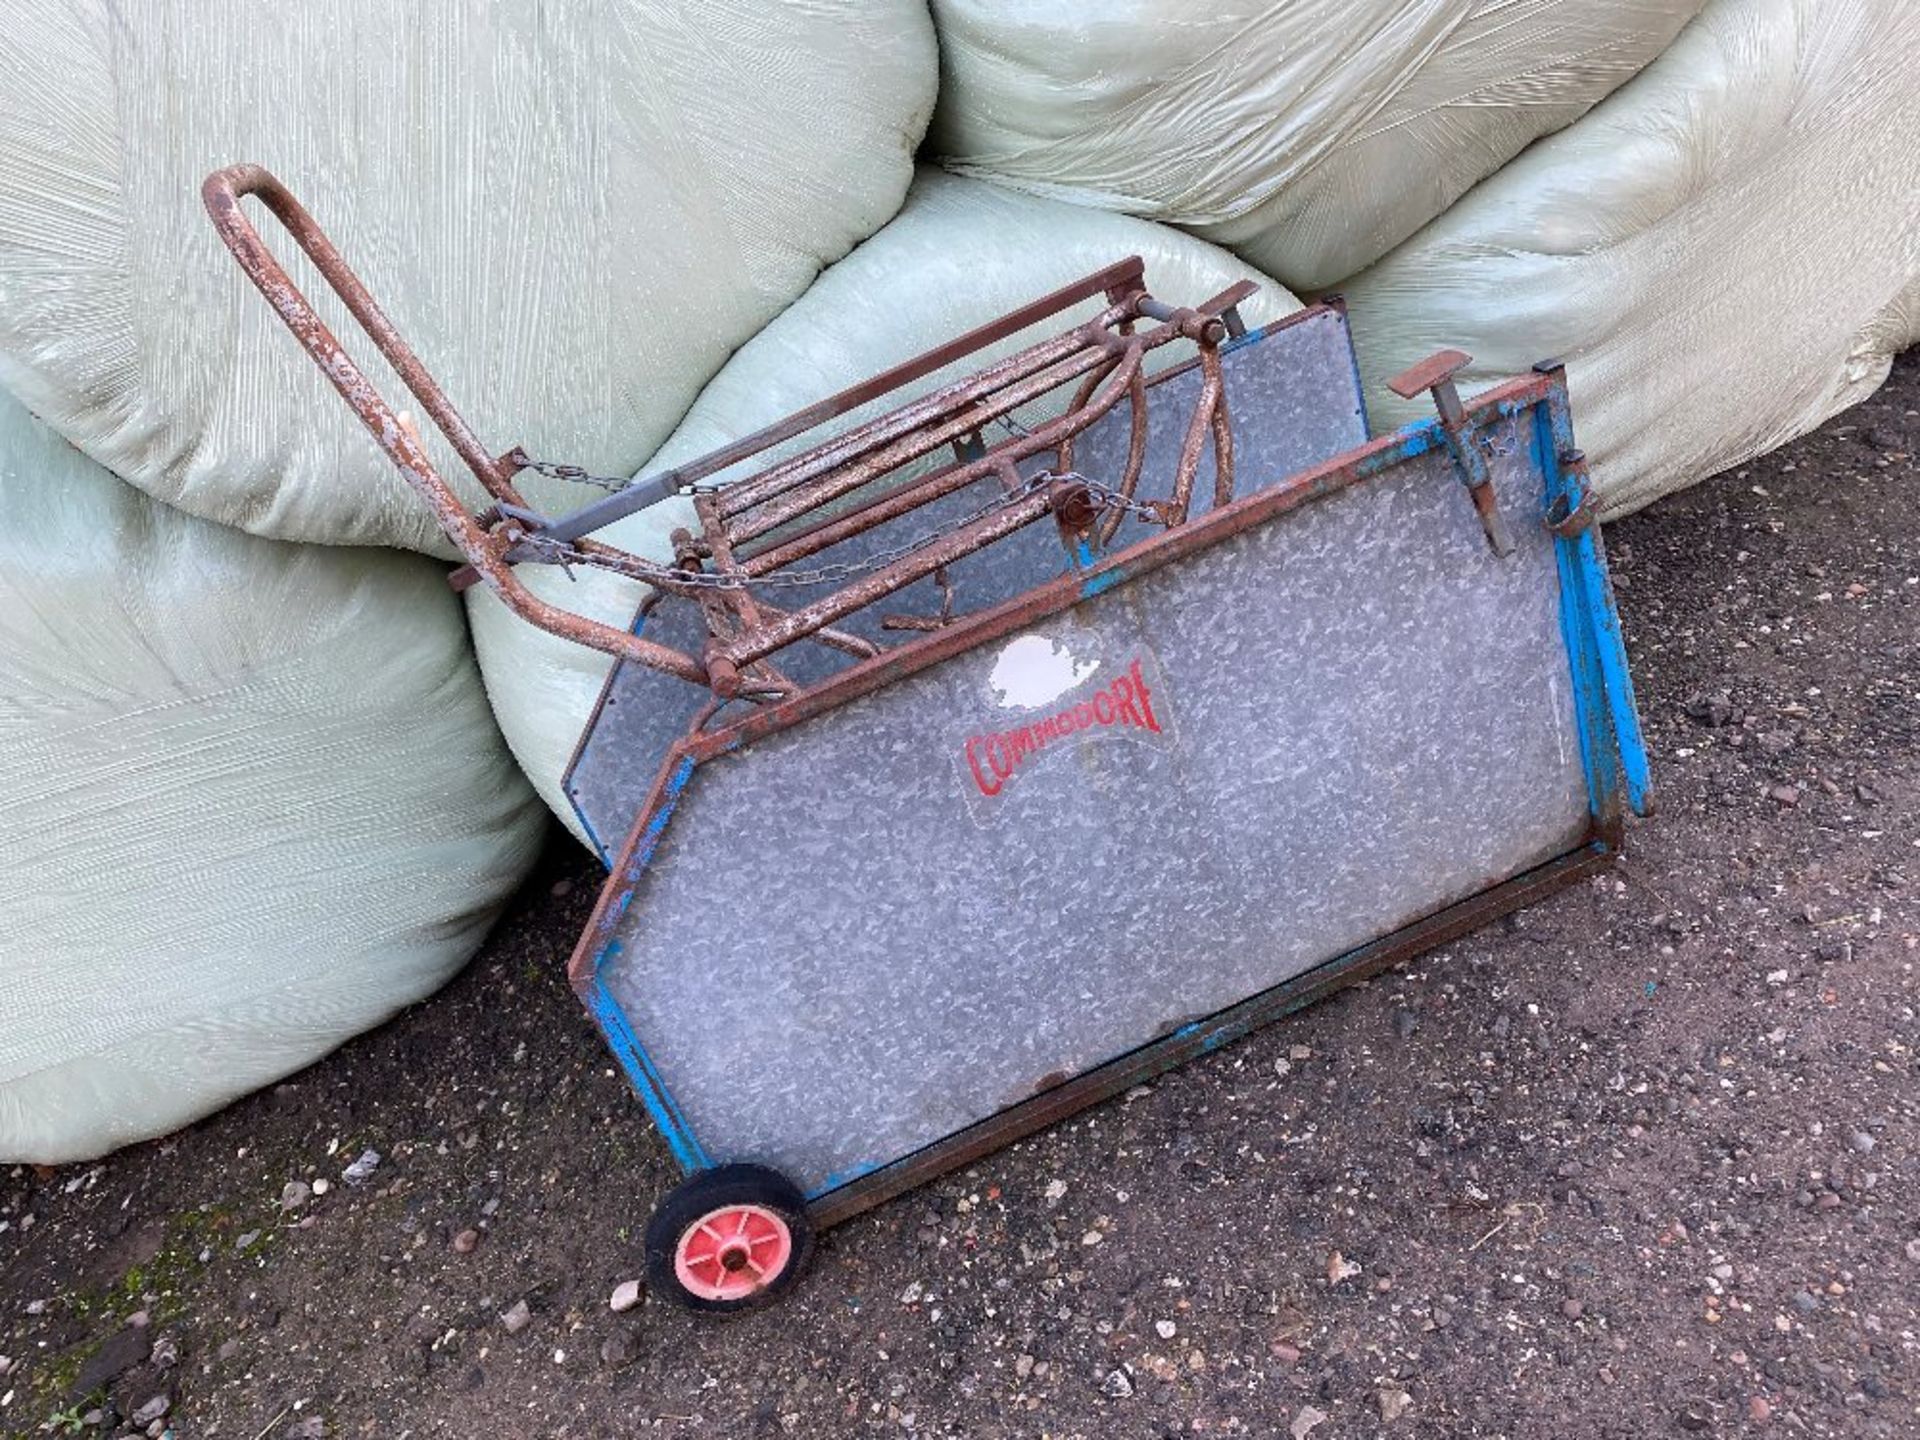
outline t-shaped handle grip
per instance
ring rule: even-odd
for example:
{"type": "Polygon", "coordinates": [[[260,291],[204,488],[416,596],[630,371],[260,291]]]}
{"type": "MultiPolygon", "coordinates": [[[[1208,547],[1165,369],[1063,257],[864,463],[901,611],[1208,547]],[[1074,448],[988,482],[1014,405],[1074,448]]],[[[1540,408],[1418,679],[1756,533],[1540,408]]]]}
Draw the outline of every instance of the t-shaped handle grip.
{"type": "Polygon", "coordinates": [[[1472,362],[1469,353],[1456,349],[1442,349],[1387,381],[1388,388],[1403,399],[1412,399],[1424,391],[1432,390],[1444,384],[1451,386],[1452,376],[1472,362]]]}
{"type": "Polygon", "coordinates": [[[1390,391],[1409,400],[1426,390],[1432,395],[1449,451],[1469,492],[1491,549],[1500,558],[1512,554],[1515,546],[1497,502],[1486,461],[1469,432],[1466,413],[1453,378],[1473,357],[1458,349],[1442,349],[1387,381],[1390,391]]]}

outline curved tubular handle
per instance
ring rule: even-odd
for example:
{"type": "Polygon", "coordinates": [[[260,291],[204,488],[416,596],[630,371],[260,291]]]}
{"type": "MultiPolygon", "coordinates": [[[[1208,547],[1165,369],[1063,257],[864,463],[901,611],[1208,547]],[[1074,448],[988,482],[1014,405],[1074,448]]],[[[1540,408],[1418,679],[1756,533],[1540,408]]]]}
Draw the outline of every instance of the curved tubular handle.
{"type": "Polygon", "coordinates": [[[508,606],[529,623],[576,642],[706,686],[706,668],[692,656],[544,602],[522,585],[503,556],[511,537],[493,535],[468,514],[463,503],[434,466],[423,445],[364,374],[261,239],[239,204],[241,196],[256,195],[305,253],[482,485],[495,497],[515,505],[524,505],[509,479],[516,466],[493,459],[312,217],[271,173],[257,164],[239,164],[213,172],[202,185],[203,201],[219,235],[247,275],[432,512],[441,529],[508,606]]]}

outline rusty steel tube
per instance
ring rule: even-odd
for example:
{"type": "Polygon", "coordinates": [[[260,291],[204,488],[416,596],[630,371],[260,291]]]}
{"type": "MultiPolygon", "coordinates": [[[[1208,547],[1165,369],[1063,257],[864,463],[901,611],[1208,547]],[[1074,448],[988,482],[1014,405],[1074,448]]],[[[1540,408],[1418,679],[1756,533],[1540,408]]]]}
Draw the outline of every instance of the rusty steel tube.
{"type": "Polygon", "coordinates": [[[1234,491],[1234,449],[1229,410],[1218,349],[1204,349],[1202,353],[1202,365],[1218,381],[1217,392],[1210,414],[1216,469],[1213,507],[1218,510],[1231,503],[1234,491]]]}
{"type": "MultiPolygon", "coordinates": [[[[397,464],[401,459],[392,438],[402,429],[397,418],[268,249],[238,203],[245,194],[259,198],[312,263],[476,477],[495,497],[520,503],[496,462],[312,216],[270,172],[257,165],[239,164],[212,173],[202,185],[203,201],[216,229],[238,263],[397,464]]],[[[444,493],[464,522],[465,510],[436,473],[425,484],[444,493]]],[[[407,476],[417,490],[423,488],[416,476],[407,476]]]]}
{"type": "MultiPolygon", "coordinates": [[[[1146,385],[1144,375],[1136,375],[1133,387],[1128,456],[1117,491],[1124,501],[1131,501],[1135,496],[1143,467],[1148,434],[1146,385]]],[[[1128,512],[1116,505],[1100,521],[1095,535],[1102,547],[1111,542],[1128,512]]],[[[1071,468],[1070,460],[1063,468],[1071,468]]]]}
{"type": "Polygon", "coordinates": [[[1012,438],[976,460],[946,467],[792,537],[743,561],[747,572],[757,577],[906,514],[924,504],[971,486],[996,470],[1002,470],[1045,450],[1057,450],[1113,407],[1123,390],[1132,391],[1141,384],[1139,356],[1130,352],[1107,371],[1108,376],[1124,365],[1128,378],[1108,393],[1097,393],[1089,402],[1040,426],[1027,435],[1012,438]]]}
{"type": "Polygon", "coordinates": [[[974,397],[931,412],[885,444],[834,467],[824,468],[753,506],[735,506],[728,512],[737,518],[741,539],[750,539],[769,532],[812,509],[866,486],[881,476],[946,445],[1056,389],[1098,365],[1107,355],[1102,347],[1082,346],[1050,362],[1048,366],[974,397]]]}
{"type": "Polygon", "coordinates": [[[714,644],[713,653],[737,665],[755,660],[880,599],[1046,516],[1051,510],[1050,496],[1037,494],[1016,502],[799,610],[753,634],[714,644]]]}
{"type": "Polygon", "coordinates": [[[1208,432],[1216,453],[1215,505],[1231,499],[1233,457],[1218,350],[1227,328],[1218,316],[1253,292],[1245,281],[1197,308],[1172,307],[1147,295],[1139,257],[1122,260],[672,472],[683,480],[714,474],[1099,294],[1107,303],[1099,315],[774,464],[696,503],[702,534],[676,533],[684,578],[579,534],[579,524],[532,546],[549,522],[528,512],[511,480],[525,462],[518,454],[492,456],[312,217],[273,175],[258,165],[235,165],[208,176],[201,193],[214,226],[249,278],[379,444],[477,573],[517,615],[550,633],[729,695],[772,685],[780,693],[799,693],[767,657],[803,637],[873,661],[883,652],[831,624],[1035,521],[1055,507],[1055,495],[1025,494],[800,609],[789,611],[698,574],[710,558],[712,577],[745,582],[874,528],[996,473],[1011,492],[1020,488],[1019,462],[1051,449],[1059,469],[1069,465],[1075,437],[1126,396],[1134,408],[1121,494],[1133,495],[1146,451],[1146,353],[1181,338],[1197,344],[1206,379],[1182,449],[1172,509],[1183,518],[1208,432]],[[553,560],[604,563],[699,604],[709,634],[700,658],[545,602],[526,589],[514,572],[514,559],[553,560]],[[503,505],[475,518],[436,468],[417,431],[393,409],[268,249],[239,202],[255,194],[298,245],[478,481],[503,505]],[[1066,412],[985,453],[855,505],[848,513],[820,518],[821,508],[1083,376],[1066,412]],[[740,555],[739,546],[811,517],[815,523],[756,554],[740,555]]]}
{"type": "Polygon", "coordinates": [[[578,643],[705,685],[705,669],[692,656],[543,602],[520,583],[504,557],[505,544],[479,525],[431,461],[421,440],[388,404],[268,249],[238,203],[244,195],[256,195],[294,239],[482,484],[493,494],[514,504],[523,503],[480,442],[312,217],[272,174],[259,165],[241,164],[216,171],[202,184],[203,201],[218,233],[249,278],[431,510],[441,528],[506,604],[530,623],[578,643]]]}
{"type": "MultiPolygon", "coordinates": [[[[979,427],[1041,397],[1100,365],[1106,357],[1105,348],[1090,348],[1058,361],[1052,366],[961,409],[947,412],[946,420],[907,435],[845,467],[817,476],[807,486],[771,500],[740,521],[737,533],[743,540],[767,534],[810,510],[859,489],[899,467],[970,434],[979,427]]],[[[1130,374],[1137,372],[1145,351],[1173,336],[1157,340],[1158,331],[1125,340],[1118,365],[1130,374]]],[[[1117,394],[1095,408],[1090,403],[1083,427],[1111,407],[1117,394]]],[[[1005,456],[1005,447],[990,453],[1005,456]]],[[[1055,426],[1063,416],[1047,423],[1055,426]]],[[[1034,448],[1055,448],[1050,444],[1034,448]]]]}
{"type": "Polygon", "coordinates": [[[940,387],[891,412],[878,416],[724,488],[723,514],[731,518],[829,470],[848,463],[950,412],[955,403],[984,397],[1044,370],[1093,342],[1089,338],[1132,314],[1132,295],[1127,303],[1110,306],[1096,317],[1064,333],[1039,342],[967,376],[940,387]]]}

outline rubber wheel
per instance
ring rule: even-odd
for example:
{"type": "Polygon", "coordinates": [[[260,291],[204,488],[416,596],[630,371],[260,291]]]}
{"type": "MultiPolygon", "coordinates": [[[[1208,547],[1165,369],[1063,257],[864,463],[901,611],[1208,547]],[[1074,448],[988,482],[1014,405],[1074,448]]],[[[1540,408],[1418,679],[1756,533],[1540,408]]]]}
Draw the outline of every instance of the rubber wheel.
{"type": "Polygon", "coordinates": [[[813,1235],[801,1191],[781,1173],[763,1166],[735,1162],[698,1173],[672,1191],[656,1209],[646,1228],[645,1245],[648,1280],[653,1291],[690,1310],[728,1314],[766,1304],[792,1287],[811,1254],[813,1235]]]}

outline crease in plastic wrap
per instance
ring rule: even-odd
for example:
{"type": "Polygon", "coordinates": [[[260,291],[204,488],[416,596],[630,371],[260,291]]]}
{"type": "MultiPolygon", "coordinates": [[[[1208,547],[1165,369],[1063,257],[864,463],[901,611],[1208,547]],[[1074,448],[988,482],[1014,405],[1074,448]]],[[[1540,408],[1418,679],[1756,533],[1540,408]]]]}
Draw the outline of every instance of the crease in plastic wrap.
{"type": "Polygon", "coordinates": [[[1774,448],[1871,394],[1886,378],[1893,355],[1920,338],[1920,6],[1872,0],[1715,0],[1659,60],[1575,126],[1536,145],[1379,264],[1346,285],[1370,404],[1383,424],[1431,411],[1387,393],[1383,379],[1441,346],[1458,346],[1476,357],[1462,381],[1476,389],[1550,356],[1567,360],[1579,436],[1606,514],[1617,515],[1774,448]]]}
{"type": "Polygon", "coordinates": [[[499,741],[470,655],[460,610],[435,562],[391,551],[294,545],[254,537],[172,511],[112,477],[3,395],[0,399],[0,760],[0,1162],[67,1162],[169,1131],[301,1066],[437,988],[464,963],[539,850],[546,817],[499,741]]]}
{"type": "MultiPolygon", "coordinates": [[[[708,385],[673,436],[647,465],[648,473],[688,461],[1133,253],[1143,257],[1148,288],[1171,304],[1195,304],[1246,278],[1262,286],[1240,309],[1251,326],[1298,309],[1295,297],[1228,253],[1172,228],[1108,212],[1079,208],[925,168],[899,217],[820,278],[799,301],[748,343],[708,385]]],[[[575,833],[584,838],[560,781],[611,663],[605,656],[538,631],[512,614],[490,591],[470,591],[469,614],[489,696],[509,744],[543,798],[575,833]]],[[[552,602],[621,626],[630,622],[647,587],[603,572],[577,570],[572,580],[550,568],[522,566],[519,573],[533,591],[552,602]]],[[[842,429],[1100,311],[1098,297],[841,419],[842,429]]],[[[671,561],[670,531],[695,524],[690,500],[663,502],[604,530],[598,537],[655,560],[671,561]]],[[[719,477],[722,482],[821,438],[813,433],[719,477]]],[[[1027,425],[1043,417],[1044,401],[1015,416],[1027,425]]],[[[1149,364],[1174,359],[1173,347],[1163,347],[1149,364]]]]}
{"type": "MultiPolygon", "coordinates": [[[[197,189],[211,169],[245,160],[265,164],[302,199],[486,440],[624,475],[645,460],[731,352],[900,206],[934,95],[935,43],[922,0],[568,0],[564,3],[329,0],[266,9],[245,0],[127,6],[110,0],[9,0],[0,63],[0,381],[90,455],[149,493],[198,515],[278,538],[447,550],[423,508],[229,258],[205,219],[197,189]]],[[[404,391],[274,222],[248,201],[263,235],[353,352],[400,404],[404,391]]],[[[533,478],[529,498],[558,504],[560,487],[533,478]]],[[[435,435],[436,459],[467,475],[435,435]]]]}
{"type": "Polygon", "coordinates": [[[942,51],[941,93],[928,147],[953,169],[1057,198],[1190,226],[1298,290],[1330,287],[1384,254],[1535,139],[1570,123],[1657,56],[1704,0],[1299,0],[1279,6],[1263,0],[1130,0],[1093,6],[1079,0],[931,0],[942,51]]]}

